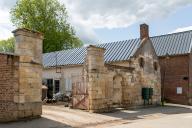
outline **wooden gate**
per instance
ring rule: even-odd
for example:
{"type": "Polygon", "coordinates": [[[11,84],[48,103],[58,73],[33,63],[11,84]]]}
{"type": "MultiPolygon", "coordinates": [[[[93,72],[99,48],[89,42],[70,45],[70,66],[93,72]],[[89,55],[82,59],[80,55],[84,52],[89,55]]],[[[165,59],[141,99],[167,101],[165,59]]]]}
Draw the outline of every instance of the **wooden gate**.
{"type": "Polygon", "coordinates": [[[82,76],[81,75],[79,76],[72,76],[72,106],[73,108],[78,109],[88,110],[89,101],[88,100],[88,90],[86,82],[84,81],[82,76]]]}

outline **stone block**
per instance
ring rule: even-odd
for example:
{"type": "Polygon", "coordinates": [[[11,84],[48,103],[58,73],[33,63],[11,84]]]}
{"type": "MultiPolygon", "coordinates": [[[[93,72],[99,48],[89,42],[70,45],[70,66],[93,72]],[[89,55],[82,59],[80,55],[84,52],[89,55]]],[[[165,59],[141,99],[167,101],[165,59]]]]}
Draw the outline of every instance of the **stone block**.
{"type": "Polygon", "coordinates": [[[25,101],[25,96],[23,95],[15,95],[14,98],[14,103],[24,103],[25,101]]]}

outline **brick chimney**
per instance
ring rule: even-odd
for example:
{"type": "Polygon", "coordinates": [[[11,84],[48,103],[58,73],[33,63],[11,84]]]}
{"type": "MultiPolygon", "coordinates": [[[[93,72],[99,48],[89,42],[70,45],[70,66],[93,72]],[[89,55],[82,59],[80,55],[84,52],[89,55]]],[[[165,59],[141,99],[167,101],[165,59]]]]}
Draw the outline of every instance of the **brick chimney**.
{"type": "Polygon", "coordinates": [[[149,38],[149,26],[148,25],[144,23],[145,24],[141,24],[140,27],[140,39],[143,40],[145,38],[149,38]]]}

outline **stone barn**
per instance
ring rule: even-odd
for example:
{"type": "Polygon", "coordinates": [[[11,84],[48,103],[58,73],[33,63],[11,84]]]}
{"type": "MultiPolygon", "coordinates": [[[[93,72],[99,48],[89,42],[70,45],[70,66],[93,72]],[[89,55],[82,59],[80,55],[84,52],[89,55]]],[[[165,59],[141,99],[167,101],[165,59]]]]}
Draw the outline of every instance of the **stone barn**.
{"type": "Polygon", "coordinates": [[[26,118],[32,118],[39,117],[42,112],[41,94],[42,78],[42,41],[43,37],[41,33],[32,31],[27,29],[18,29],[13,31],[15,38],[15,53],[0,53],[0,122],[14,121],[26,118]]]}
{"type": "MultiPolygon", "coordinates": [[[[161,72],[162,96],[166,101],[174,103],[185,104],[192,104],[192,72],[191,58],[192,35],[192,31],[185,31],[187,32],[182,32],[163,35],[151,37],[150,38],[156,53],[159,59],[161,72]]],[[[43,77],[49,87],[49,97],[58,92],[62,93],[66,92],[70,94],[72,90],[72,77],[82,74],[84,60],[87,52],[86,47],[78,48],[69,50],[47,53],[43,55],[43,62],[44,68],[43,73],[43,77]]],[[[133,54],[135,50],[139,47],[141,41],[140,37],[136,39],[127,40],[101,44],[97,44],[96,47],[102,47],[106,49],[104,55],[106,65],[109,64],[128,67],[129,62],[130,58],[133,54]]]]}
{"type": "Polygon", "coordinates": [[[45,80],[48,87],[53,88],[50,93],[62,92],[67,91],[72,91],[73,99],[73,107],[76,108],[86,109],[94,112],[98,112],[109,111],[114,105],[120,107],[131,107],[140,106],[146,104],[151,104],[155,105],[160,104],[161,98],[161,87],[160,80],[161,82],[159,61],[152,43],[149,37],[148,31],[148,27],[146,24],[142,24],[140,30],[141,28],[141,38],[139,42],[131,41],[129,45],[124,45],[128,42],[119,42],[119,44],[114,43],[110,44],[103,44],[95,46],[92,45],[86,48],[79,48],[71,50],[52,53],[48,53],[44,54],[44,64],[45,68],[42,76],[47,79],[45,80]],[[142,88],[150,88],[154,90],[149,102],[142,99],[142,88]],[[63,84],[71,83],[71,90],[66,86],[58,86],[63,84]],[[67,83],[66,76],[72,78],[67,83]],[[56,60],[52,60],[53,56],[56,60]],[[55,69],[54,67],[58,67],[55,69]]]}

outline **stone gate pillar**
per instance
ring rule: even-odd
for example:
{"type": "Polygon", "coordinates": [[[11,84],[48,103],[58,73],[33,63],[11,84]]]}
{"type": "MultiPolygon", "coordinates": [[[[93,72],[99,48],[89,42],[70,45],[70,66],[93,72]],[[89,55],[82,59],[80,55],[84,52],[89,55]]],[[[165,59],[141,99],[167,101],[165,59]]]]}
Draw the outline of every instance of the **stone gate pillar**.
{"type": "Polygon", "coordinates": [[[89,102],[89,108],[90,112],[100,112],[109,111],[111,107],[112,101],[110,95],[110,89],[108,75],[107,71],[104,65],[104,55],[105,49],[91,45],[87,48],[87,51],[86,65],[87,75],[88,78],[87,81],[88,86],[89,102]]]}
{"type": "Polygon", "coordinates": [[[20,56],[19,61],[19,85],[17,95],[16,93],[14,97],[14,101],[18,106],[18,119],[22,118],[35,117],[40,116],[42,113],[42,104],[41,100],[42,92],[42,44],[43,36],[41,33],[33,31],[26,29],[15,29],[17,30],[13,31],[15,38],[15,54],[16,54],[20,56]]]}

